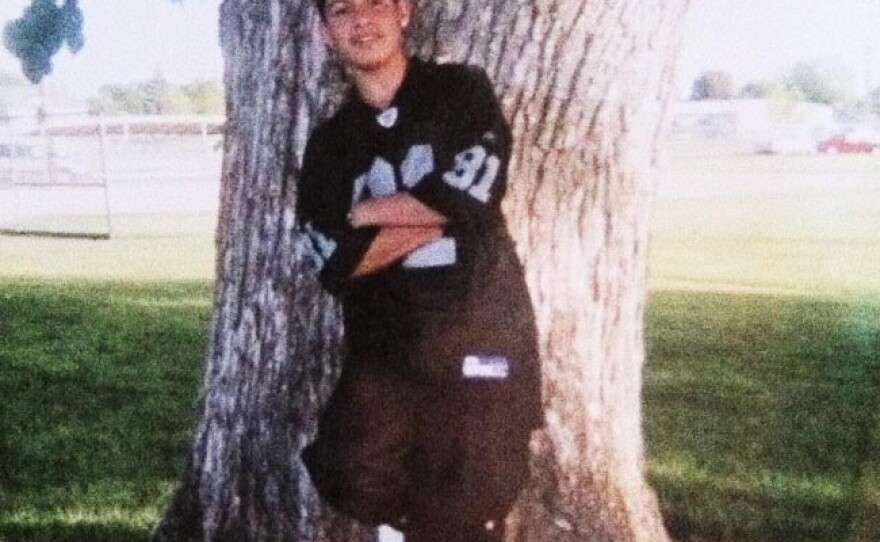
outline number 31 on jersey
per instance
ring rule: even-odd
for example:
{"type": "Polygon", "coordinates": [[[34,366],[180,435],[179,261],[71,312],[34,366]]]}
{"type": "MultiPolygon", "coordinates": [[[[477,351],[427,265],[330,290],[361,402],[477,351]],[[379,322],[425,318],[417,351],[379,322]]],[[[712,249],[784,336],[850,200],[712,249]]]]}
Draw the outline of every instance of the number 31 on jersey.
{"type": "MultiPolygon", "coordinates": [[[[500,168],[500,161],[498,157],[489,153],[483,145],[475,145],[454,156],[454,166],[452,170],[443,174],[443,180],[449,185],[459,190],[465,191],[474,198],[484,203],[489,201],[491,194],[491,189],[495,182],[500,168]]],[[[490,132],[483,137],[490,140],[494,138],[490,132]]]]}

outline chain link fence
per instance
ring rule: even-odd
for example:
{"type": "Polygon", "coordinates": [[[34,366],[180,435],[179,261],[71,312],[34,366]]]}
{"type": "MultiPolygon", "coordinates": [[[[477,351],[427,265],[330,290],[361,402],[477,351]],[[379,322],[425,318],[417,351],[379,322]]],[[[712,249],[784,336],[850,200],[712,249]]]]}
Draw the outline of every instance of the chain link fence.
{"type": "Polygon", "coordinates": [[[223,118],[210,116],[143,116],[105,117],[80,113],[0,118],[0,232],[7,234],[107,239],[115,235],[117,219],[135,215],[190,215],[217,211],[223,118]]]}

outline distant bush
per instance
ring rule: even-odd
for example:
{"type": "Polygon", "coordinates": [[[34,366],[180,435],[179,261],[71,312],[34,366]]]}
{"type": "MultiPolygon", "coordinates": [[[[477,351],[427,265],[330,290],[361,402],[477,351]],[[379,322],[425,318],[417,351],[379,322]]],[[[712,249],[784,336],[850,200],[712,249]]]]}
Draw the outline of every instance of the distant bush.
{"type": "Polygon", "coordinates": [[[800,62],[793,67],[790,72],[783,80],[787,88],[801,92],[806,101],[817,103],[832,104],[839,104],[845,101],[850,95],[851,76],[842,65],[813,62],[800,62]]]}
{"type": "Polygon", "coordinates": [[[733,78],[728,72],[719,70],[705,71],[699,78],[695,80],[692,89],[691,100],[729,100],[733,98],[735,93],[734,88],[733,78]]]}
{"type": "Polygon", "coordinates": [[[91,113],[118,114],[125,113],[139,115],[196,114],[224,114],[224,104],[223,89],[217,81],[198,81],[182,85],[175,85],[169,82],[160,74],[149,80],[121,85],[108,85],[101,88],[97,96],[87,101],[91,113]]]}

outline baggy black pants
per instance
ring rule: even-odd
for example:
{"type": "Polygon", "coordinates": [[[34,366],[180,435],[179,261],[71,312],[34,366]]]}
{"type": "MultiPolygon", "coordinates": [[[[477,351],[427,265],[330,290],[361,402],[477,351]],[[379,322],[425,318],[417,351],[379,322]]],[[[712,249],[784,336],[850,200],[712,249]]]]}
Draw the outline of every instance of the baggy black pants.
{"type": "Polygon", "coordinates": [[[441,384],[410,380],[380,365],[348,366],[320,419],[318,438],[303,451],[303,459],[321,496],[337,509],[367,524],[390,524],[407,534],[407,542],[476,542],[500,540],[504,520],[528,474],[528,444],[531,428],[516,412],[511,412],[509,396],[513,389],[506,380],[464,380],[441,384]]]}

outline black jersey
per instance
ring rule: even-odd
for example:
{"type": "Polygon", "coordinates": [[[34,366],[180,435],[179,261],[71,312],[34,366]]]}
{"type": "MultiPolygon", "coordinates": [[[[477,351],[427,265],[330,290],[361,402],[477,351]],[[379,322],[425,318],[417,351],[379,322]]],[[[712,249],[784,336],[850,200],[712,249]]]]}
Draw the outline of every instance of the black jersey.
{"type": "Polygon", "coordinates": [[[513,365],[512,389],[518,405],[510,405],[538,425],[540,421],[540,396],[534,316],[520,265],[499,206],[506,189],[510,134],[486,74],[477,68],[460,65],[438,65],[411,59],[399,91],[388,109],[376,110],[353,96],[336,115],[315,130],[307,146],[299,195],[301,219],[322,262],[321,281],[342,298],[348,363],[387,363],[414,377],[443,380],[461,378],[462,360],[470,356],[505,356],[513,365]],[[364,277],[349,278],[376,235],[378,227],[352,229],[345,219],[352,206],[365,199],[389,196],[404,191],[448,218],[442,237],[419,248],[383,270],[364,277]]]}

